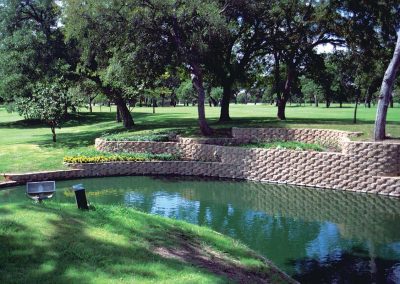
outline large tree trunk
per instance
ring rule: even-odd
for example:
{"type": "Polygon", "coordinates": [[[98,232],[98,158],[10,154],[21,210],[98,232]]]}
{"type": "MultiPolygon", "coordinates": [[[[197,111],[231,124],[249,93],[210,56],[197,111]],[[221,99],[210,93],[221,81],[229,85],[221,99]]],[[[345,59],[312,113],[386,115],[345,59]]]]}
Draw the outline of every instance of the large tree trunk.
{"type": "Polygon", "coordinates": [[[388,108],[390,101],[394,84],[395,82],[396,75],[400,67],[400,30],[396,33],[398,37],[393,57],[385,73],[381,87],[375,123],[374,136],[375,141],[384,140],[386,136],[386,120],[388,108]]]}
{"type": "Polygon", "coordinates": [[[118,123],[122,122],[121,113],[119,108],[117,105],[116,110],[116,122],[118,123]]]}
{"type": "Polygon", "coordinates": [[[221,109],[219,121],[222,122],[231,120],[229,112],[229,106],[232,94],[232,83],[229,81],[228,81],[223,84],[223,93],[221,103],[221,109]]]}
{"type": "Polygon", "coordinates": [[[278,108],[278,112],[277,117],[281,120],[286,120],[285,111],[286,104],[287,102],[285,98],[286,97],[280,97],[282,98],[278,99],[277,104],[278,108]]]}
{"type": "Polygon", "coordinates": [[[103,86],[101,79],[97,76],[89,76],[89,79],[93,80],[98,85],[109,100],[110,111],[111,113],[111,101],[113,100],[117,107],[117,111],[120,114],[125,128],[129,129],[133,127],[134,123],[132,116],[126,104],[126,101],[122,98],[120,94],[118,93],[113,89],[107,86],[103,86]]]}
{"type": "Polygon", "coordinates": [[[282,120],[286,120],[285,112],[286,104],[287,100],[290,98],[291,88],[294,76],[294,71],[292,67],[288,63],[286,74],[287,72],[287,75],[285,85],[283,92],[283,96],[279,97],[278,98],[278,113],[277,115],[278,119],[282,120]]]}
{"type": "Polygon", "coordinates": [[[202,73],[198,64],[192,62],[191,65],[191,77],[193,86],[196,91],[197,91],[198,97],[197,103],[198,107],[198,113],[199,125],[201,133],[205,136],[210,136],[213,132],[212,130],[209,126],[206,120],[205,111],[205,92],[203,82],[202,73]]]}
{"type": "Polygon", "coordinates": [[[277,95],[277,97],[280,97],[281,93],[280,90],[281,83],[280,68],[280,62],[279,57],[277,53],[275,53],[274,56],[274,85],[275,91],[277,95]]]}
{"type": "Polygon", "coordinates": [[[117,106],[117,111],[119,112],[122,119],[123,125],[125,128],[129,129],[133,127],[134,123],[132,116],[127,106],[125,101],[121,96],[117,95],[116,95],[114,101],[117,106]]]}

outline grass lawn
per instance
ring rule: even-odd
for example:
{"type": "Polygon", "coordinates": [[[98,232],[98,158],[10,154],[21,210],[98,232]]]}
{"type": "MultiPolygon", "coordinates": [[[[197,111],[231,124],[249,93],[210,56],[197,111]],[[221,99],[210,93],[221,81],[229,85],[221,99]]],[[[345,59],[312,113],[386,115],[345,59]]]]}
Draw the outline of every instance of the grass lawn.
{"type": "Polygon", "coordinates": [[[208,229],[169,219],[150,215],[119,206],[97,206],[95,210],[84,212],[76,209],[74,205],[51,202],[40,204],[8,204],[0,208],[0,283],[226,283],[236,281],[242,283],[258,283],[268,279],[273,283],[287,283],[288,281],[274,268],[246,247],[234,240],[208,229]]]}
{"type": "MultiPolygon", "coordinates": [[[[107,133],[118,133],[124,131],[120,124],[114,123],[115,107],[110,113],[109,108],[102,107],[102,113],[96,106],[92,114],[84,112],[77,116],[72,120],[64,124],[62,129],[57,130],[58,143],[51,142],[51,133],[48,127],[38,124],[30,124],[24,121],[18,115],[7,113],[4,108],[0,107],[0,173],[11,172],[22,172],[64,168],[62,162],[64,155],[72,149],[77,150],[83,149],[93,145],[95,138],[107,133]]],[[[362,106],[359,107],[357,124],[352,124],[353,108],[349,105],[341,109],[335,105],[328,109],[321,107],[309,107],[287,106],[287,121],[281,122],[276,119],[276,107],[268,105],[231,105],[231,113],[232,121],[224,124],[217,124],[220,108],[206,107],[207,116],[212,126],[220,128],[236,126],[241,127],[266,127],[317,128],[336,129],[354,131],[360,131],[364,133],[362,138],[366,139],[372,135],[375,112],[375,108],[367,109],[362,106]]],[[[174,128],[182,128],[187,135],[196,135],[198,131],[196,118],[197,114],[197,107],[160,107],[156,109],[156,114],[152,114],[152,108],[138,107],[132,110],[136,125],[132,132],[139,133],[151,130],[160,130],[174,128]]],[[[397,105],[394,109],[389,109],[388,122],[388,133],[396,137],[400,137],[400,109],[397,105]]]]}
{"type": "Polygon", "coordinates": [[[253,143],[241,145],[241,147],[246,148],[254,148],[275,149],[285,149],[303,151],[316,151],[321,152],[326,150],[326,148],[322,146],[317,144],[305,143],[294,141],[275,141],[271,142],[267,142],[253,143]]]}

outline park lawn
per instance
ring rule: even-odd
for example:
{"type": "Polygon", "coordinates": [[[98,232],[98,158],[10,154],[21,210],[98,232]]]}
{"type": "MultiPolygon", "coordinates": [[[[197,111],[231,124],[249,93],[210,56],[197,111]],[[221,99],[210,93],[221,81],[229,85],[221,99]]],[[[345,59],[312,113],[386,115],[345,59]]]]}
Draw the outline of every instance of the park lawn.
{"type": "MultiPolygon", "coordinates": [[[[103,107],[101,112],[97,106],[94,113],[83,112],[64,124],[62,128],[57,130],[57,136],[58,142],[52,143],[50,129],[42,124],[34,123],[28,123],[16,114],[7,113],[4,108],[0,106],[0,173],[13,172],[21,172],[63,169],[62,159],[70,150],[85,149],[93,146],[95,138],[108,133],[116,133],[125,132],[121,125],[115,122],[115,107],[110,113],[109,108],[103,107]]],[[[296,106],[287,106],[287,121],[277,121],[276,116],[276,107],[269,105],[237,105],[231,104],[231,111],[232,121],[222,124],[217,123],[220,108],[206,107],[206,114],[213,128],[242,127],[277,127],[334,129],[363,132],[361,139],[368,139],[372,134],[375,115],[375,108],[367,109],[360,105],[358,113],[358,124],[352,124],[353,109],[350,105],[340,108],[335,105],[328,109],[324,107],[296,106]]],[[[158,107],[155,114],[152,114],[152,108],[142,107],[133,108],[133,115],[135,122],[135,128],[125,135],[144,133],[154,130],[181,129],[184,135],[199,136],[197,124],[197,107],[158,107]]],[[[396,105],[394,109],[389,109],[387,132],[395,137],[400,137],[400,108],[396,105]]]]}
{"type": "Polygon", "coordinates": [[[0,283],[226,283],[234,281],[243,283],[243,278],[255,284],[261,279],[269,280],[273,283],[288,283],[288,279],[269,263],[239,242],[208,229],[183,222],[143,213],[121,206],[99,206],[89,211],[78,210],[73,204],[66,204],[50,201],[42,204],[26,203],[5,204],[0,209],[0,260],[1,266],[0,283]]]}

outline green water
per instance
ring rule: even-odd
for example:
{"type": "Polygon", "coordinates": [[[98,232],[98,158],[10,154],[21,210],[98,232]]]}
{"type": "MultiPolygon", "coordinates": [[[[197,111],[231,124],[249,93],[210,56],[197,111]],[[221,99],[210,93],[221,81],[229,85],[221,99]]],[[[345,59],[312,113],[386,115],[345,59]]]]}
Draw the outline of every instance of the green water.
{"type": "MultiPolygon", "coordinates": [[[[289,186],[237,181],[170,177],[114,177],[57,182],[57,193],[53,200],[74,203],[74,194],[70,189],[73,184],[83,183],[87,190],[88,200],[94,204],[121,204],[143,211],[210,227],[219,232],[240,240],[272,261],[287,273],[304,283],[400,283],[400,200],[371,195],[347,193],[335,191],[310,189],[289,186]]],[[[0,191],[0,203],[22,201],[31,202],[25,197],[25,187],[18,187],[0,191]]]]}

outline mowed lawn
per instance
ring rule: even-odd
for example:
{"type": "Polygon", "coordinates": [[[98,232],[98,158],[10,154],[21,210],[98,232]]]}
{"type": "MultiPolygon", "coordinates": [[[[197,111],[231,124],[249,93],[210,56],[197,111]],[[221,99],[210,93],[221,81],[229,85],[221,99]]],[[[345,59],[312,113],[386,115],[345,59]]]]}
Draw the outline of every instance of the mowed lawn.
{"type": "MultiPolygon", "coordinates": [[[[63,125],[61,129],[57,129],[57,136],[58,142],[52,143],[50,129],[43,124],[26,122],[18,114],[6,112],[5,108],[0,106],[0,173],[13,172],[23,172],[56,169],[63,169],[62,160],[64,155],[70,150],[93,146],[95,138],[107,133],[124,132],[122,125],[115,122],[115,108],[110,109],[103,106],[101,113],[98,107],[94,108],[95,112],[89,113],[85,110],[63,125]]],[[[232,121],[228,123],[218,124],[219,108],[211,107],[206,107],[207,116],[212,126],[216,128],[225,128],[234,126],[241,127],[275,127],[335,129],[364,132],[362,139],[369,139],[372,134],[375,115],[375,108],[368,109],[360,106],[358,112],[358,123],[353,125],[353,106],[347,106],[340,108],[335,105],[328,109],[324,107],[287,106],[287,121],[282,122],[276,119],[276,107],[269,105],[237,105],[231,104],[231,110],[232,121]]],[[[197,107],[158,107],[153,115],[152,108],[142,107],[133,108],[133,115],[135,122],[135,128],[130,131],[135,133],[152,130],[173,129],[178,128],[184,130],[187,135],[198,135],[197,120],[197,107]]],[[[400,137],[400,108],[396,105],[394,109],[389,109],[388,120],[388,133],[395,137],[400,137]]]]}
{"type": "Polygon", "coordinates": [[[73,204],[61,204],[51,201],[40,204],[24,203],[5,204],[0,207],[0,258],[1,264],[0,283],[235,283],[265,283],[293,283],[268,262],[237,241],[206,228],[182,222],[138,212],[121,206],[96,206],[96,209],[85,212],[76,209],[73,204]]]}

